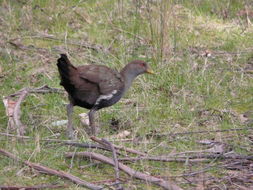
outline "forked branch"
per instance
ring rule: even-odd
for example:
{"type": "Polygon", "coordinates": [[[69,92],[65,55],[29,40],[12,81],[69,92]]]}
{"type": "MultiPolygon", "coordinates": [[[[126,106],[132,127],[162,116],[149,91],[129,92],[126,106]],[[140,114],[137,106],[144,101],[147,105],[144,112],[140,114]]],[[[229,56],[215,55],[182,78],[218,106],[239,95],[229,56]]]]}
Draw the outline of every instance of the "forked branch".
{"type": "MultiPolygon", "coordinates": [[[[132,177],[157,185],[167,190],[182,190],[182,189],[171,181],[166,181],[162,179],[140,172],[136,171],[129,167],[119,162],[118,165],[119,169],[126,173],[132,177]]],[[[110,165],[115,166],[114,161],[114,160],[103,155],[97,153],[91,152],[87,152],[71,153],[71,152],[65,154],[67,158],[71,158],[73,155],[74,154],[80,156],[78,157],[82,157],[97,160],[110,165]]]]}

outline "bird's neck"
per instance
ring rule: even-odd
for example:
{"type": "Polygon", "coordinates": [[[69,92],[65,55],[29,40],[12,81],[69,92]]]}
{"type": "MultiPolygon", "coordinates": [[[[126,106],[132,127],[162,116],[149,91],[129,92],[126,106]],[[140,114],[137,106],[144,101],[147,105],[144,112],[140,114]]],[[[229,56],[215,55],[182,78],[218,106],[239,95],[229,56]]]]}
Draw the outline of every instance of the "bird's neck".
{"type": "Polygon", "coordinates": [[[124,87],[125,85],[124,92],[125,92],[129,89],[133,81],[138,75],[138,74],[132,71],[126,66],[125,66],[120,73],[123,78],[124,82],[124,87]]]}

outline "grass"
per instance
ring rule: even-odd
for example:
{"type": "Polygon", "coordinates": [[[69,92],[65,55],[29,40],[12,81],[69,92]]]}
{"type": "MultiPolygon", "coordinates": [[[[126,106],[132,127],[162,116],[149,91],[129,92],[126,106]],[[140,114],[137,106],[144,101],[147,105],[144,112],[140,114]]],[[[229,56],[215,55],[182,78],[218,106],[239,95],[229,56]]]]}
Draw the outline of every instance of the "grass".
{"type": "MultiPolygon", "coordinates": [[[[193,150],[199,150],[208,148],[196,142],[206,139],[213,139],[229,145],[238,153],[248,154],[252,153],[252,131],[184,135],[175,137],[153,138],[149,139],[146,135],[152,132],[163,133],[173,133],[204,130],[212,130],[251,127],[253,106],[252,91],[252,74],[247,70],[247,66],[252,65],[252,58],[253,28],[251,23],[247,21],[246,16],[237,16],[237,12],[244,9],[246,1],[183,1],[118,1],[114,0],[98,1],[91,0],[85,1],[51,1],[47,0],[21,1],[11,1],[1,0],[0,5],[0,43],[2,47],[0,51],[0,87],[2,96],[6,96],[25,87],[35,88],[46,84],[52,87],[60,87],[56,61],[60,52],[68,52],[74,65],[79,65],[88,63],[103,64],[118,69],[122,68],[128,61],[135,59],[142,59],[149,62],[157,75],[141,76],[135,81],[129,92],[120,102],[99,112],[99,120],[101,127],[100,138],[119,133],[110,127],[110,121],[113,117],[120,122],[119,129],[131,131],[132,138],[138,137],[142,143],[138,144],[121,142],[120,144],[144,151],[152,150],[150,154],[158,155],[193,150]],[[102,48],[96,51],[68,43],[35,37],[35,36],[52,35],[56,38],[90,44],[102,48]],[[28,48],[22,49],[15,47],[8,42],[14,41],[28,48]],[[246,115],[246,123],[240,119],[243,114],[246,115]],[[204,56],[207,50],[211,52],[211,57],[204,56]]],[[[34,94],[28,96],[22,104],[22,114],[21,119],[28,127],[26,135],[37,138],[21,142],[15,139],[0,136],[1,143],[0,147],[19,155],[22,159],[40,163],[53,168],[70,172],[88,181],[97,181],[115,178],[113,168],[103,165],[91,166],[81,170],[80,166],[88,165],[90,161],[76,160],[70,169],[70,160],[64,159],[64,152],[83,149],[75,149],[65,146],[51,146],[40,140],[59,133],[59,139],[66,139],[65,126],[56,127],[52,126],[52,122],[66,119],[65,105],[68,101],[66,95],[58,94],[34,94]]],[[[77,186],[53,176],[39,175],[34,171],[4,157],[0,162],[0,184],[7,185],[33,185],[43,183],[69,183],[69,189],[82,189],[77,186]]],[[[186,164],[174,163],[163,163],[143,161],[139,163],[129,164],[133,168],[142,171],[146,171],[154,175],[167,176],[174,176],[204,168],[204,164],[191,166],[186,164]]],[[[80,108],[75,108],[74,123],[79,132],[79,139],[84,142],[90,141],[80,123],[78,114],[88,110],[80,108]]],[[[8,119],[2,101],[0,107],[0,132],[6,132],[8,119]]],[[[216,166],[206,172],[205,176],[221,178],[228,175],[225,171],[216,166]]],[[[152,189],[157,187],[142,184],[133,179],[129,184],[124,185],[130,189],[152,189]]],[[[186,183],[185,179],[177,178],[176,182],[186,189],[194,189],[195,185],[186,183]]]]}

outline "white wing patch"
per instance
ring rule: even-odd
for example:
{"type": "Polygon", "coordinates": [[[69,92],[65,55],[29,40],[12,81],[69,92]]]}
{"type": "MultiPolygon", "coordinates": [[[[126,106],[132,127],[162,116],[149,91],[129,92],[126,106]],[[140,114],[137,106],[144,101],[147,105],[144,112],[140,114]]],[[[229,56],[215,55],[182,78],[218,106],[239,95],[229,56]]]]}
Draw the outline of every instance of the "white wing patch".
{"type": "Polygon", "coordinates": [[[98,105],[99,104],[101,100],[110,100],[113,96],[114,95],[117,93],[117,90],[113,90],[110,94],[102,95],[100,95],[98,99],[96,101],[95,105],[98,105]]]}

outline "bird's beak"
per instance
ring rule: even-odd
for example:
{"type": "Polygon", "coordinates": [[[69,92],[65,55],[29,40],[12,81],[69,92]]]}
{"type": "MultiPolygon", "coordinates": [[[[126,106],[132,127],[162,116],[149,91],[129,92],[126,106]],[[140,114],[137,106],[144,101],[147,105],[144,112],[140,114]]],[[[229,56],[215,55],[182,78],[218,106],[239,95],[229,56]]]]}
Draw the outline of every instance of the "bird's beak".
{"type": "Polygon", "coordinates": [[[155,74],[153,70],[151,68],[147,68],[146,73],[151,74],[155,74]]]}

